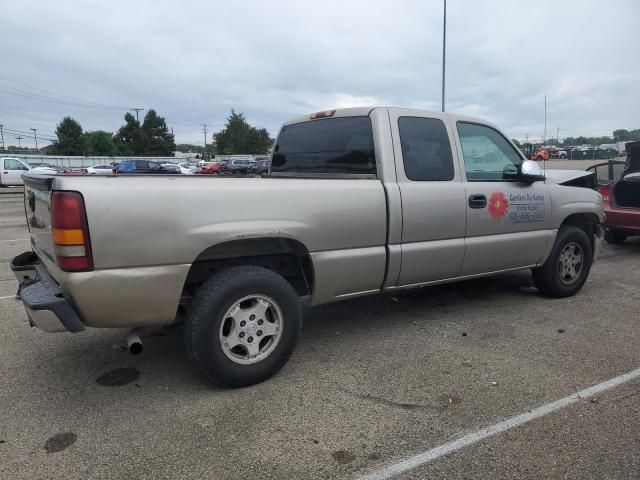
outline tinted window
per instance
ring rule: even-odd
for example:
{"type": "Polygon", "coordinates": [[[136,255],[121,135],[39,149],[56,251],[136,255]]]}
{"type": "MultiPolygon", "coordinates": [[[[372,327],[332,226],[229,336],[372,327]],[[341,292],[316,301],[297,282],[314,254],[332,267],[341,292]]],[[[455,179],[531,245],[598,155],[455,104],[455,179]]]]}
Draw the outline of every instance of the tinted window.
{"type": "Polygon", "coordinates": [[[161,170],[162,167],[157,163],[153,162],[147,162],[148,164],[148,168],[151,170],[161,170]]]}
{"type": "Polygon", "coordinates": [[[273,155],[271,172],[376,174],[375,157],[371,122],[369,117],[345,117],[318,120],[295,124],[283,127],[278,138],[273,155]]]}
{"type": "Polygon", "coordinates": [[[471,181],[492,181],[508,179],[507,173],[517,173],[517,167],[522,160],[521,156],[499,132],[489,127],[470,123],[458,122],[457,127],[462,147],[467,179],[471,181]]]}
{"type": "Polygon", "coordinates": [[[444,123],[438,119],[414,117],[401,117],[398,121],[405,173],[410,180],[419,181],[443,181],[452,180],[454,176],[454,169],[451,149],[448,135],[444,123]]]}

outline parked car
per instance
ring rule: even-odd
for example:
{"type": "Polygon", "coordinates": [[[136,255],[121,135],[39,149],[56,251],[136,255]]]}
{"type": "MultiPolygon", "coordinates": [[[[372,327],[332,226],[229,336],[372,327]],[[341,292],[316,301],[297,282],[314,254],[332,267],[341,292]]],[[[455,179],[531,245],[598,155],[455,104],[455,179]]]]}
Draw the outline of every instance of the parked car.
{"type": "MultiPolygon", "coordinates": [[[[53,176],[47,182],[40,176],[25,175],[25,208],[33,250],[14,257],[10,265],[20,283],[20,296],[31,324],[44,330],[77,332],[88,328],[152,327],[177,323],[177,312],[183,312],[186,351],[208,379],[226,387],[240,387],[264,381],[280,369],[292,354],[301,330],[301,304],[318,305],[351,298],[485,276],[513,270],[532,270],[534,283],[542,294],[554,297],[573,296],[583,287],[602,241],[602,197],[593,189],[562,185],[536,163],[525,159],[500,129],[478,118],[412,109],[366,107],[334,110],[302,116],[284,124],[277,138],[269,178],[216,179],[215,186],[194,177],[115,176],[105,189],[95,176],[53,176]]],[[[127,338],[140,351],[139,330],[132,330],[127,338]]],[[[590,175],[584,171],[564,175],[565,180],[590,175]]]]}
{"type": "Polygon", "coordinates": [[[88,174],[93,175],[114,175],[114,166],[109,164],[105,164],[103,165],[96,165],[86,168],[88,174]]]}
{"type": "Polygon", "coordinates": [[[156,162],[144,160],[127,160],[119,163],[116,167],[116,173],[121,174],[179,174],[179,172],[174,169],[169,170],[156,162]]]}
{"type": "Polygon", "coordinates": [[[37,174],[55,174],[62,173],[66,170],[61,167],[45,164],[44,163],[30,164],[20,159],[13,157],[0,157],[0,187],[11,186],[18,186],[23,184],[23,180],[22,178],[25,173],[30,172],[37,174]]]}
{"type": "Polygon", "coordinates": [[[17,158],[9,157],[0,157],[0,186],[4,187],[7,186],[23,185],[22,175],[32,168],[26,163],[17,158]]]}
{"type": "Polygon", "coordinates": [[[166,172],[172,173],[188,175],[192,175],[193,173],[190,169],[180,166],[182,165],[170,163],[165,163],[165,164],[160,165],[168,171],[166,172]]]}
{"type": "Polygon", "coordinates": [[[177,164],[181,167],[189,170],[193,173],[197,173],[198,171],[198,167],[195,165],[191,164],[187,162],[177,164]]]}
{"type": "Polygon", "coordinates": [[[206,165],[202,167],[200,172],[201,174],[212,175],[218,175],[220,172],[220,167],[221,169],[220,163],[216,162],[211,162],[206,165]]]}
{"type": "Polygon", "coordinates": [[[247,174],[249,170],[249,165],[250,163],[249,159],[232,159],[220,163],[220,173],[232,174],[235,175],[247,174]]]}
{"type": "Polygon", "coordinates": [[[640,235],[640,142],[631,142],[626,144],[627,161],[614,160],[593,166],[588,169],[596,172],[596,178],[599,185],[599,190],[603,198],[606,219],[604,224],[607,230],[605,238],[609,243],[619,244],[624,242],[629,236],[640,235]]]}
{"type": "Polygon", "coordinates": [[[253,174],[263,174],[268,173],[271,164],[270,159],[265,160],[258,160],[251,162],[248,168],[248,173],[253,174]]]}

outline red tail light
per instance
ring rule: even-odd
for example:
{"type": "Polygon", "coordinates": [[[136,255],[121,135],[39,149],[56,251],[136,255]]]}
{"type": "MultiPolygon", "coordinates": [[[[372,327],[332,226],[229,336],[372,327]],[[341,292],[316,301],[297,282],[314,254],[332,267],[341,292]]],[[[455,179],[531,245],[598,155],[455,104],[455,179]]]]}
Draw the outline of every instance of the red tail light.
{"type": "Polygon", "coordinates": [[[605,185],[607,186],[604,186],[599,189],[599,193],[602,195],[603,199],[606,203],[610,201],[610,196],[611,186],[609,185],[605,185]]]}
{"type": "Polygon", "coordinates": [[[83,197],[79,192],[58,191],[52,193],[51,212],[51,225],[56,262],[60,269],[70,272],[87,271],[93,271],[93,262],[87,221],[83,197]]]}

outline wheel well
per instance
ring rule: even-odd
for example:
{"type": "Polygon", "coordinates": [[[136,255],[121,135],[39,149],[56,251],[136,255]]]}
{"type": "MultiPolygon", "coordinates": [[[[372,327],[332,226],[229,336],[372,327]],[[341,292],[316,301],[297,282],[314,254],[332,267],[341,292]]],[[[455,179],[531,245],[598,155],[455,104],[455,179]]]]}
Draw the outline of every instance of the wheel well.
{"type": "Polygon", "coordinates": [[[577,213],[569,216],[563,221],[561,226],[565,225],[569,225],[574,226],[583,230],[587,235],[591,241],[592,249],[595,247],[595,241],[594,237],[596,226],[599,222],[598,218],[595,214],[583,213],[577,213]]]}
{"type": "Polygon", "coordinates": [[[299,296],[311,295],[313,288],[313,268],[309,252],[303,244],[295,240],[284,238],[253,238],[226,242],[209,247],[199,254],[192,264],[187,276],[183,289],[183,300],[189,300],[204,282],[214,274],[230,267],[240,265],[254,265],[269,269],[283,276],[293,287],[299,296]]]}

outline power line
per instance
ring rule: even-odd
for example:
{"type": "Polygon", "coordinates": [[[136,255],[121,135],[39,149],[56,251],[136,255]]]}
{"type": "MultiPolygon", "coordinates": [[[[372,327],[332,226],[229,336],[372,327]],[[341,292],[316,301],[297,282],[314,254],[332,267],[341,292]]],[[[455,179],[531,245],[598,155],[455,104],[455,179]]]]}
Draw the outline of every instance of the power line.
{"type": "Polygon", "coordinates": [[[19,148],[21,148],[21,140],[26,137],[22,136],[17,136],[15,137],[19,142],[19,148]]]}
{"type": "MultiPolygon", "coordinates": [[[[75,97],[65,95],[56,93],[51,91],[36,87],[23,83],[12,80],[5,77],[0,77],[0,81],[1,80],[25,87],[30,89],[39,91],[53,96],[62,98],[70,100],[76,102],[93,104],[97,106],[112,107],[112,106],[98,102],[89,101],[75,97]]],[[[123,109],[127,107],[117,107],[123,109]]]]}
{"type": "Polygon", "coordinates": [[[104,109],[116,109],[121,110],[126,108],[125,106],[111,105],[59,94],[10,80],[0,76],[0,80],[2,80],[24,86],[32,90],[38,90],[42,92],[46,92],[46,94],[38,93],[13,86],[0,84],[3,93],[34,99],[56,104],[67,105],[85,108],[104,109]]]}

